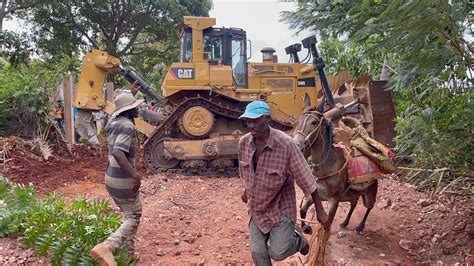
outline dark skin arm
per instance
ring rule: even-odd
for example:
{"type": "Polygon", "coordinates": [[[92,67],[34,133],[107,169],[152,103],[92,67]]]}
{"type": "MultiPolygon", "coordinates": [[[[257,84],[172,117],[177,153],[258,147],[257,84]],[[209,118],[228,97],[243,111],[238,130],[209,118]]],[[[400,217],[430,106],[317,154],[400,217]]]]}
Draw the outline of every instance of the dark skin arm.
{"type": "Polygon", "coordinates": [[[317,219],[326,230],[329,230],[331,225],[331,222],[322,205],[321,199],[318,192],[318,189],[316,189],[312,194],[311,192],[311,196],[313,200],[316,211],[317,217],[317,219]]]}
{"type": "Polygon", "coordinates": [[[131,86],[130,90],[133,96],[136,96],[137,92],[139,91],[140,85],[139,86],[138,81],[136,81],[132,84],[132,88],[131,86]]]}
{"type": "Polygon", "coordinates": [[[139,189],[141,185],[141,179],[138,172],[129,161],[126,157],[125,153],[122,150],[118,149],[113,149],[112,154],[112,155],[120,166],[120,168],[127,172],[132,178],[134,182],[134,184],[132,188],[132,191],[136,193],[139,189]]]}

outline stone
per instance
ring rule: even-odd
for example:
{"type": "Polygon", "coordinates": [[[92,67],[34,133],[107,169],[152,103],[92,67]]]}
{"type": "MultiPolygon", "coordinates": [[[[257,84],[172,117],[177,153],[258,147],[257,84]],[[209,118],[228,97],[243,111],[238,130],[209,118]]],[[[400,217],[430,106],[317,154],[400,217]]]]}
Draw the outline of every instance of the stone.
{"type": "Polygon", "coordinates": [[[383,253],[382,253],[377,256],[381,257],[383,257],[387,256],[383,253]]]}
{"type": "Polygon", "coordinates": [[[179,239],[175,239],[173,242],[174,245],[179,245],[181,241],[179,239]]]}
{"type": "Polygon", "coordinates": [[[177,256],[181,255],[182,251],[181,253],[181,250],[178,249],[174,251],[174,255],[177,256]]]}
{"type": "Polygon", "coordinates": [[[337,238],[343,238],[344,237],[346,233],[343,231],[341,231],[337,233],[337,238]]]}
{"type": "Polygon", "coordinates": [[[417,206],[426,207],[432,204],[433,202],[431,200],[427,199],[420,199],[416,204],[417,206]]]}
{"type": "Polygon", "coordinates": [[[156,252],[156,255],[159,256],[164,256],[165,254],[165,253],[162,249],[158,249],[156,252]]]}
{"type": "Polygon", "coordinates": [[[236,220],[241,221],[244,219],[240,216],[236,216],[236,220]]]}
{"type": "Polygon", "coordinates": [[[474,224],[470,223],[468,223],[465,228],[464,230],[469,236],[474,237],[474,224]]]}
{"type": "Polygon", "coordinates": [[[385,209],[391,206],[392,205],[392,201],[389,197],[388,199],[382,199],[378,204],[379,208],[381,209],[385,209]]]}
{"type": "Polygon", "coordinates": [[[397,259],[393,259],[392,262],[394,264],[397,266],[402,265],[402,261],[397,259]]]}
{"type": "Polygon", "coordinates": [[[196,237],[191,237],[187,239],[184,241],[190,244],[192,244],[196,241],[196,237]]]}
{"type": "Polygon", "coordinates": [[[399,246],[403,249],[407,251],[411,249],[412,247],[413,249],[413,243],[410,241],[403,239],[402,238],[399,242],[399,246]]]}
{"type": "Polygon", "coordinates": [[[222,255],[219,254],[217,257],[218,259],[222,259],[222,255]]]}
{"type": "Polygon", "coordinates": [[[193,255],[198,256],[202,253],[198,250],[193,250],[192,253],[193,255]]]}

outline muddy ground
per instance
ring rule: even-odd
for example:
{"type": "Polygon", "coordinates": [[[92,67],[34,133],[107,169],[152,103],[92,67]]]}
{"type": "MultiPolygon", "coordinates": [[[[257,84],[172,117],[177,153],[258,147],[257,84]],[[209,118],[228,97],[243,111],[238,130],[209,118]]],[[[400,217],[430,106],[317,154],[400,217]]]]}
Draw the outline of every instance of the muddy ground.
{"type": "MultiPolygon", "coordinates": [[[[430,200],[429,194],[417,191],[413,186],[388,178],[380,182],[376,206],[369,216],[364,233],[358,236],[353,230],[362,219],[365,209],[360,202],[347,229],[340,229],[338,225],[343,219],[349,208],[348,204],[341,204],[332,228],[332,235],[327,248],[326,261],[332,264],[386,264],[390,265],[428,263],[474,263],[474,202],[471,197],[442,194],[430,200]]],[[[137,164],[144,178],[141,190],[144,207],[141,223],[137,237],[137,248],[140,255],[140,264],[221,264],[228,263],[251,264],[247,231],[248,215],[240,197],[244,183],[237,178],[190,177],[167,175],[152,175],[143,168],[143,162],[137,164]]],[[[0,168],[0,174],[12,178],[15,182],[34,183],[41,195],[56,192],[70,199],[84,197],[90,199],[109,198],[102,185],[107,151],[80,145],[74,148],[75,159],[56,156],[44,162],[17,152],[10,153],[11,159],[0,168]]],[[[22,248],[21,238],[0,238],[0,264],[27,265],[47,264],[47,258],[37,256],[34,250],[22,248]]],[[[306,258],[295,254],[278,265],[299,264],[306,258]]],[[[303,194],[298,190],[298,200],[303,194]]]]}

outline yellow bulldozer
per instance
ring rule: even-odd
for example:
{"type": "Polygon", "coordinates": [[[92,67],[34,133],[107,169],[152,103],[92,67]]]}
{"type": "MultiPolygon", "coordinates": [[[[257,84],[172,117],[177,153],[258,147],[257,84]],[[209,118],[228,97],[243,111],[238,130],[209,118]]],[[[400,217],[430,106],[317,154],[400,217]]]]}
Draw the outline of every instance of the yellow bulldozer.
{"type": "Polygon", "coordinates": [[[109,113],[114,109],[113,102],[103,94],[103,85],[107,73],[119,72],[131,83],[136,82],[140,83],[140,91],[151,98],[157,110],[164,115],[154,125],[139,119],[136,127],[148,137],[144,145],[144,162],[147,168],[156,173],[162,172],[184,174],[214,176],[233,176],[238,174],[237,149],[239,138],[248,131],[243,121],[238,119],[249,102],[260,99],[265,100],[271,108],[271,126],[284,131],[292,131],[295,120],[303,113],[305,106],[317,105],[318,99],[325,95],[329,106],[339,102],[346,104],[350,102],[352,107],[347,110],[359,114],[362,120],[370,127],[374,118],[372,114],[366,115],[371,109],[371,101],[365,93],[365,102],[358,101],[362,97],[354,97],[353,87],[348,86],[349,76],[340,79],[332,77],[327,80],[324,71],[324,64],[317,53],[315,36],[307,38],[300,44],[289,45],[285,50],[292,58],[292,63],[278,63],[273,48],[262,48],[262,62],[248,62],[247,51],[249,42],[244,30],[236,28],[219,28],[213,27],[216,23],[215,18],[203,17],[184,17],[181,35],[180,60],[170,66],[161,87],[162,97],[134,70],[123,67],[118,59],[98,50],[86,54],[76,92],[75,107],[85,110],[103,110],[109,113]],[[313,57],[313,64],[308,65],[300,62],[297,55],[302,45],[313,57]],[[350,92],[346,89],[339,93],[343,87],[351,88],[350,92]],[[332,93],[328,88],[332,86],[336,88],[332,93]],[[335,101],[331,95],[336,92],[335,101]]]}

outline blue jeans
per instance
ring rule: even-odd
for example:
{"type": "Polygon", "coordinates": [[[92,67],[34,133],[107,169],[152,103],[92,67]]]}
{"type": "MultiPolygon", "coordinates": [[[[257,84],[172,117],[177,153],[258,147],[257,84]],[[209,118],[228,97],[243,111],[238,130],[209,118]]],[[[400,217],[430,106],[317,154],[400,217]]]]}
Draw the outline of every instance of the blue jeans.
{"type": "Polygon", "coordinates": [[[252,257],[254,262],[257,266],[263,266],[272,265],[271,259],[278,261],[283,260],[299,251],[305,239],[295,232],[296,228],[294,222],[286,216],[281,216],[279,225],[271,229],[269,233],[265,234],[254,224],[252,217],[249,223],[250,248],[252,257]]]}

